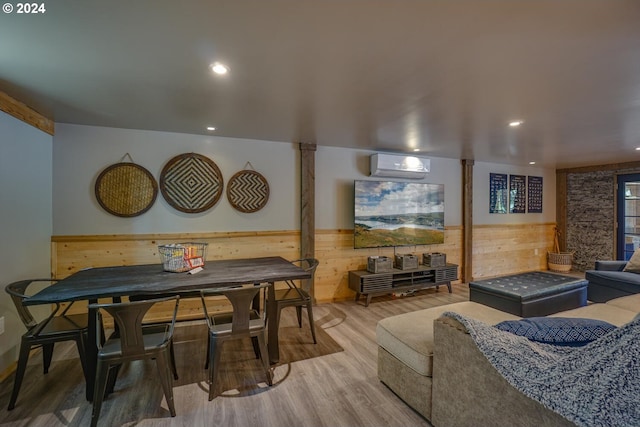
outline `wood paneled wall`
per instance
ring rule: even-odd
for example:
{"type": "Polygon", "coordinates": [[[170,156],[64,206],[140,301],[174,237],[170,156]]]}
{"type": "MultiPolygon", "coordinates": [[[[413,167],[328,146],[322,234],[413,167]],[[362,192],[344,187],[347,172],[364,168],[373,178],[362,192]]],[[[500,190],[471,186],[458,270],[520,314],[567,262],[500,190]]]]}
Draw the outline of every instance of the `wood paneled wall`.
{"type": "MultiPolygon", "coordinates": [[[[266,231],[262,232],[234,232],[187,234],[121,235],[74,236],[52,236],[52,277],[60,279],[84,268],[120,265],[133,265],[160,262],[156,245],[176,242],[197,241],[208,243],[207,260],[257,257],[278,255],[288,259],[299,258],[300,233],[296,231],[266,231]]],[[[554,224],[523,224],[475,226],[473,232],[474,279],[546,268],[546,251],[552,248],[554,224]]],[[[315,278],[315,295],[318,302],[330,302],[353,298],[354,294],[348,287],[348,270],[364,269],[369,255],[394,256],[394,248],[364,249],[353,250],[353,230],[316,230],[315,255],[320,261],[315,278]]],[[[447,227],[445,231],[445,244],[437,245],[396,248],[397,253],[443,252],[447,254],[447,261],[461,265],[463,232],[462,227],[447,227]]]]}
{"type": "Polygon", "coordinates": [[[473,250],[473,278],[477,279],[521,272],[547,269],[547,251],[553,248],[554,229],[555,223],[542,224],[487,225],[475,226],[473,232],[474,245],[473,250]]]}

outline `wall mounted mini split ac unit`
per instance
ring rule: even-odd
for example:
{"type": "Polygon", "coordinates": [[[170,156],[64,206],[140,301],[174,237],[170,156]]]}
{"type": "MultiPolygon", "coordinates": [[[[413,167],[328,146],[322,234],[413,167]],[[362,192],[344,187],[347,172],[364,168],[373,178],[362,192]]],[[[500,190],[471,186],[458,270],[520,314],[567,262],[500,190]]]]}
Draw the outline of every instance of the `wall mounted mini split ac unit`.
{"type": "Polygon", "coordinates": [[[370,156],[370,176],[391,177],[418,179],[425,178],[430,171],[430,159],[413,156],[385,154],[378,153],[370,156]]]}

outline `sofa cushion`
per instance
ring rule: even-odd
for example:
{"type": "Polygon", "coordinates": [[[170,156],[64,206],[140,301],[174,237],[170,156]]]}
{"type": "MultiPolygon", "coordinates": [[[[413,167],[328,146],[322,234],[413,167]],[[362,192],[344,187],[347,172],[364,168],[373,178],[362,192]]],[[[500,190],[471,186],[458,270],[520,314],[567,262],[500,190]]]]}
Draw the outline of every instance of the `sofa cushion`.
{"type": "Polygon", "coordinates": [[[519,317],[474,302],[466,301],[402,314],[383,319],[378,322],[376,330],[376,336],[378,345],[421,375],[432,376],[433,338],[433,321],[438,318],[446,311],[451,311],[471,317],[492,325],[505,320],[515,320],[519,317]]]}
{"type": "Polygon", "coordinates": [[[607,301],[606,304],[609,305],[625,309],[636,313],[640,313],[640,293],[635,294],[617,298],[607,301]]]}
{"type": "Polygon", "coordinates": [[[586,306],[549,315],[548,317],[561,317],[584,318],[603,320],[617,326],[621,326],[631,321],[635,316],[635,312],[611,305],[602,303],[598,303],[596,304],[591,304],[586,306]]]}
{"type": "Polygon", "coordinates": [[[556,345],[575,346],[585,345],[594,340],[599,338],[617,327],[607,322],[601,320],[581,318],[547,317],[532,317],[530,318],[512,321],[504,321],[494,326],[498,329],[525,337],[532,341],[552,344],[556,345]]]}
{"type": "Polygon", "coordinates": [[[595,284],[615,289],[629,293],[638,293],[640,290],[640,274],[631,272],[621,271],[588,270],[585,274],[585,278],[588,280],[589,284],[595,284]]]}

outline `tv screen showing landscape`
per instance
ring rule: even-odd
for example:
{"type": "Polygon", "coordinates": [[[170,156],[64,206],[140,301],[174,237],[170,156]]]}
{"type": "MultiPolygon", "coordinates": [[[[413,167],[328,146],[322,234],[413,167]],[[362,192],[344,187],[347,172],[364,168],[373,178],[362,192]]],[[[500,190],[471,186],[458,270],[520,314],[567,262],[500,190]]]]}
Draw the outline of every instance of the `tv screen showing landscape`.
{"type": "Polygon", "coordinates": [[[355,201],[354,206],[354,248],[365,248],[399,246],[440,244],[444,242],[444,185],[408,182],[364,181],[356,180],[354,184],[355,201]]]}

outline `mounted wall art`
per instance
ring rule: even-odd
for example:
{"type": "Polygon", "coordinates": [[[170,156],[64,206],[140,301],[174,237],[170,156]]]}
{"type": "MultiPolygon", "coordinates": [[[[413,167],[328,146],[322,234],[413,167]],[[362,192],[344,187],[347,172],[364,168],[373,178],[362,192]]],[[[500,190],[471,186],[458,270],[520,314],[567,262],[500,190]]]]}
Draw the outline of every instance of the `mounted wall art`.
{"type": "Polygon", "coordinates": [[[495,213],[506,214],[508,205],[508,178],[507,174],[490,173],[489,191],[490,195],[490,202],[489,213],[495,213]]]}
{"type": "Polygon", "coordinates": [[[509,175],[509,213],[526,213],[526,176],[520,175],[509,175]]]}
{"type": "Polygon", "coordinates": [[[543,203],[543,177],[535,176],[528,176],[527,180],[528,190],[527,201],[528,199],[528,213],[542,213],[543,203]]]}
{"type": "Polygon", "coordinates": [[[252,213],[261,210],[267,203],[269,196],[269,186],[267,180],[259,173],[253,170],[249,170],[245,169],[236,173],[229,181],[227,188],[227,198],[232,207],[237,210],[244,213],[252,213]]]}
{"type": "Polygon", "coordinates": [[[134,217],[142,214],[150,209],[157,197],[158,189],[156,181],[151,173],[143,167],[134,163],[128,153],[122,158],[129,157],[132,162],[120,162],[107,167],[98,176],[95,183],[95,196],[101,207],[110,214],[121,217],[134,217]]]}
{"type": "Polygon", "coordinates": [[[190,213],[199,213],[208,210],[218,202],[222,194],[224,182],[220,170],[212,160],[202,155],[194,153],[187,153],[175,157],[169,160],[162,170],[160,180],[160,188],[163,196],[170,205],[181,212],[190,213]]]}

